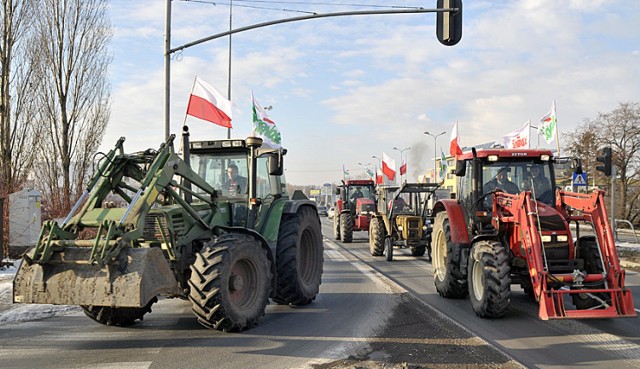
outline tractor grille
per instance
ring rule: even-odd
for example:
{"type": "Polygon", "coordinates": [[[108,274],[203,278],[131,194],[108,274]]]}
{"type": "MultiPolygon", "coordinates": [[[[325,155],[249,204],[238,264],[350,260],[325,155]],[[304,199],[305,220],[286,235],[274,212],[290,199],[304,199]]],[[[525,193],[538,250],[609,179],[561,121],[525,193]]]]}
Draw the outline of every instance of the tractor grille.
{"type": "MultiPolygon", "coordinates": [[[[165,237],[169,237],[169,229],[167,223],[167,217],[163,214],[148,214],[145,219],[143,234],[143,239],[149,241],[163,241],[162,233],[164,233],[165,237]]],[[[184,234],[186,225],[185,224],[183,215],[179,213],[171,216],[171,222],[174,233],[177,236],[184,234]]]]}

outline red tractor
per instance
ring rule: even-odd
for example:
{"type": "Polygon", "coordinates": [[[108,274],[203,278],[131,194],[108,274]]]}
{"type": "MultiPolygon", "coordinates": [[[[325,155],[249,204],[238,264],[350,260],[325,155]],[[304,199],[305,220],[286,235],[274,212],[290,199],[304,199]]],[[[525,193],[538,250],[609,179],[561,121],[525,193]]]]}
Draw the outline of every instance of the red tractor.
{"type": "Polygon", "coordinates": [[[336,203],[333,222],[334,222],[334,233],[335,239],[345,243],[352,242],[354,231],[368,231],[371,217],[376,212],[375,199],[375,183],[371,180],[348,180],[337,188],[338,199],[336,203]]]}
{"type": "MultiPolygon", "coordinates": [[[[625,272],[620,266],[612,232],[607,215],[602,191],[596,190],[589,194],[565,192],[556,187],[554,164],[571,162],[570,158],[553,158],[550,150],[474,149],[457,157],[458,198],[439,200],[434,207],[434,227],[432,236],[433,264],[435,286],[441,296],[449,298],[462,298],[469,295],[473,309],[478,316],[485,318],[498,318],[507,313],[510,303],[510,284],[518,284],[538,301],[540,319],[636,317],[631,292],[624,286],[625,272]],[[580,235],[581,228],[590,228],[592,235],[580,235]],[[575,232],[569,228],[571,222],[575,224],[575,232]]],[[[573,160],[575,172],[581,172],[579,161],[573,160]]]]}

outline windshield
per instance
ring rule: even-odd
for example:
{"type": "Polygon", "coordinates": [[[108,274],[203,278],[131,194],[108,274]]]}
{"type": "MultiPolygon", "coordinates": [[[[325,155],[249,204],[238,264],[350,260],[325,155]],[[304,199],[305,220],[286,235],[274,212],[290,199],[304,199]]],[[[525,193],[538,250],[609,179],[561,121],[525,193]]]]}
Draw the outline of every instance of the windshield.
{"type": "Polygon", "coordinates": [[[497,190],[513,194],[517,194],[523,191],[528,191],[532,192],[532,197],[539,201],[552,205],[554,197],[553,189],[551,181],[550,165],[546,162],[518,161],[510,161],[506,162],[491,162],[483,164],[482,173],[483,194],[497,190]]]}
{"type": "Polygon", "coordinates": [[[242,153],[233,154],[231,153],[224,153],[224,155],[208,154],[196,154],[192,153],[190,157],[191,168],[195,171],[217,190],[219,190],[222,197],[246,197],[247,189],[248,167],[246,154],[242,153]]]}

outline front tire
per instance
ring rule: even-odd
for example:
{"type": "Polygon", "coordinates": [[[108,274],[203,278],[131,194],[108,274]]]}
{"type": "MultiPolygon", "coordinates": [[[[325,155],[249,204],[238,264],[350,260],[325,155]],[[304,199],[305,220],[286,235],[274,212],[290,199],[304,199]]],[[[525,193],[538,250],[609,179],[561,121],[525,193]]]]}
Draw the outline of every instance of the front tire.
{"type": "Polygon", "coordinates": [[[340,214],[340,237],[341,242],[346,243],[351,243],[353,238],[353,223],[352,214],[349,212],[344,212],[340,214]]]}
{"type": "Polygon", "coordinates": [[[451,239],[450,229],[447,211],[442,211],[437,214],[435,218],[435,223],[432,235],[432,247],[433,255],[432,264],[434,275],[434,281],[436,289],[441,296],[447,298],[462,298],[467,296],[468,292],[468,284],[466,279],[460,279],[456,276],[461,275],[459,262],[455,261],[452,253],[453,245],[451,239]]]}
{"type": "Polygon", "coordinates": [[[469,295],[473,309],[478,316],[484,318],[499,318],[507,313],[510,303],[510,286],[511,282],[510,273],[510,268],[506,249],[499,242],[493,241],[480,241],[473,245],[470,253],[468,269],[469,283],[469,295]]]}
{"type": "Polygon", "coordinates": [[[373,217],[370,224],[369,237],[370,252],[372,256],[382,256],[384,252],[384,248],[385,228],[384,223],[381,218],[373,217]]]}
{"type": "Polygon", "coordinates": [[[192,303],[192,309],[197,318],[199,323],[208,328],[224,331],[241,331],[257,324],[259,320],[264,314],[270,293],[272,276],[267,252],[259,240],[250,235],[231,233],[220,236],[215,242],[208,242],[202,250],[196,255],[196,259],[191,268],[191,276],[188,282],[190,287],[189,299],[192,303]]]}
{"type": "Polygon", "coordinates": [[[98,323],[110,326],[117,326],[124,327],[133,325],[138,320],[142,321],[145,314],[151,312],[151,306],[158,301],[156,296],[145,305],[146,306],[140,308],[124,307],[119,308],[115,307],[99,306],[93,306],[89,305],[85,306],[81,306],[86,316],[98,323]]]}
{"type": "Polygon", "coordinates": [[[410,249],[412,256],[424,256],[424,255],[426,251],[426,245],[419,245],[415,246],[411,246],[410,249]]]}
{"type": "Polygon", "coordinates": [[[392,261],[393,259],[393,243],[391,237],[387,236],[389,237],[385,237],[384,241],[386,258],[387,261],[392,261]]]}
{"type": "Polygon", "coordinates": [[[340,214],[336,212],[333,217],[333,226],[334,236],[335,240],[340,240],[341,236],[340,231],[340,214]]]}
{"type": "MultiPolygon", "coordinates": [[[[599,248],[595,236],[583,236],[578,239],[577,244],[579,255],[584,261],[584,269],[589,274],[600,274],[604,272],[604,268],[600,257],[599,248]]],[[[610,303],[610,294],[604,293],[582,293],[578,294],[571,294],[572,300],[573,303],[578,310],[584,310],[593,308],[603,306],[602,300],[603,301],[610,303]]],[[[602,282],[582,288],[601,289],[605,287],[604,283],[602,282]]]]}
{"type": "Polygon", "coordinates": [[[285,214],[280,225],[276,254],[276,264],[278,273],[276,294],[273,301],[280,304],[305,305],[314,300],[319,290],[323,269],[323,245],[320,220],[311,207],[303,207],[295,214],[285,214]]]}

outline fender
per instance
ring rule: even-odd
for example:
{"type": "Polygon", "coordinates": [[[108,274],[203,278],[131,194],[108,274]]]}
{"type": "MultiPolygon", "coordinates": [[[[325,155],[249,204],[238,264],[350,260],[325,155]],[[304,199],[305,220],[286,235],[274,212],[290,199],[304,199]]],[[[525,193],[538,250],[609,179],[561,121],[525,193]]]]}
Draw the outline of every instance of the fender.
{"type": "Polygon", "coordinates": [[[433,212],[433,216],[435,220],[436,214],[442,211],[446,211],[449,216],[449,223],[452,243],[457,244],[469,244],[470,240],[467,228],[465,213],[462,206],[455,200],[451,199],[444,199],[439,201],[434,205],[433,212]]]}

